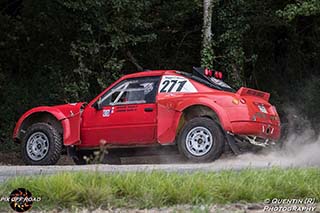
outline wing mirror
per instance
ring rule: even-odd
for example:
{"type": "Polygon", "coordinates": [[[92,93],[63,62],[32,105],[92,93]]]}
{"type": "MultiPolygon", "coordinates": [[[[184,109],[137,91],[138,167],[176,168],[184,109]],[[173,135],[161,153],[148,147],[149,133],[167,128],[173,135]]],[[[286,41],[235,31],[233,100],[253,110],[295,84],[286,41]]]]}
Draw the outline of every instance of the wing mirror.
{"type": "Polygon", "coordinates": [[[102,110],[101,98],[99,98],[97,102],[94,104],[94,108],[97,110],[102,110]]]}

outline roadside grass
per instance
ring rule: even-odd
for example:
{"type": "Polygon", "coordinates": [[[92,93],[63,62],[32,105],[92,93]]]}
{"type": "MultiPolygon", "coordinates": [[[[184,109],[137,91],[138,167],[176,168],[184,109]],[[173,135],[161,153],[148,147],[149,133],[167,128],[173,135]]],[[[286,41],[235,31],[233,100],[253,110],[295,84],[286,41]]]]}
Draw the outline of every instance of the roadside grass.
{"type": "MultiPolygon", "coordinates": [[[[178,205],[183,204],[198,205],[223,204],[227,203],[244,202],[253,203],[262,202],[266,199],[279,198],[287,199],[294,198],[315,198],[319,203],[320,197],[320,168],[294,169],[286,169],[274,168],[266,170],[258,170],[248,169],[240,171],[229,170],[217,172],[175,173],[159,172],[110,173],[106,174],[95,172],[86,172],[61,173],[53,175],[30,177],[19,177],[10,180],[0,185],[0,197],[4,196],[8,196],[13,189],[22,187],[27,189],[32,193],[34,197],[42,197],[41,203],[34,204],[35,208],[46,209],[68,208],[68,209],[80,207],[95,208],[149,208],[178,205]]],[[[8,206],[9,204],[1,202],[0,207],[8,206]]]]}

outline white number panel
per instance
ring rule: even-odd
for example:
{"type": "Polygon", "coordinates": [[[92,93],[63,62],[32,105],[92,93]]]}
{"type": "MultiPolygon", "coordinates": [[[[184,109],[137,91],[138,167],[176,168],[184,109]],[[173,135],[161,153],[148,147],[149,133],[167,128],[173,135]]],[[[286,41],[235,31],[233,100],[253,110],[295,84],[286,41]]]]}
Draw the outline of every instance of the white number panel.
{"type": "Polygon", "coordinates": [[[163,76],[160,83],[159,89],[159,93],[179,92],[188,92],[192,93],[193,92],[197,92],[197,90],[188,79],[183,77],[177,76],[163,76]]]}

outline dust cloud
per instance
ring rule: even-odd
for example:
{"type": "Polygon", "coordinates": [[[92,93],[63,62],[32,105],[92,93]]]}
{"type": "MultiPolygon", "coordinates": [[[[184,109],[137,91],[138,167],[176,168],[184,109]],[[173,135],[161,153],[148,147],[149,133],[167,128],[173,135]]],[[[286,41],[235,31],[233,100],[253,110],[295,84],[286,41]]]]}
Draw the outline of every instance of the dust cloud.
{"type": "Polygon", "coordinates": [[[221,167],[222,166],[235,168],[252,167],[270,167],[274,166],[287,167],[301,167],[320,166],[320,139],[314,140],[310,140],[310,137],[304,135],[292,135],[287,139],[283,141],[284,145],[283,149],[270,150],[266,150],[261,153],[251,154],[253,153],[242,154],[238,156],[227,159],[221,159],[214,162],[213,161],[213,165],[221,167]]]}
{"type": "Polygon", "coordinates": [[[286,135],[278,142],[282,143],[282,148],[264,150],[260,153],[250,153],[238,155],[238,156],[225,159],[220,159],[213,163],[215,166],[222,167],[237,167],[241,168],[246,167],[271,167],[275,166],[286,167],[320,167],[320,138],[319,134],[313,130],[309,121],[299,116],[295,109],[288,109],[287,113],[286,122],[284,126],[286,130],[282,133],[286,135]]]}
{"type": "Polygon", "coordinates": [[[283,168],[296,167],[320,167],[320,138],[315,138],[314,131],[306,130],[301,133],[291,133],[287,138],[280,140],[283,144],[282,148],[277,148],[265,149],[257,153],[244,153],[237,156],[231,153],[224,154],[218,159],[210,163],[205,163],[203,164],[187,162],[182,156],[178,155],[145,156],[141,157],[131,157],[122,159],[122,164],[126,165],[135,164],[151,164],[155,166],[158,164],[168,164],[173,168],[187,169],[212,170],[217,171],[227,169],[241,170],[247,168],[264,168],[279,167],[283,168]]]}

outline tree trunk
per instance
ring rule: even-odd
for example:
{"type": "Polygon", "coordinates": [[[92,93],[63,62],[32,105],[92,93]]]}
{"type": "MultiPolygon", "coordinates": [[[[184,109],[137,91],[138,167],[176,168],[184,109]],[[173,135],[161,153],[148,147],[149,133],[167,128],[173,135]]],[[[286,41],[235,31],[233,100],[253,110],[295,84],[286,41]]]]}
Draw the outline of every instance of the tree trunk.
{"type": "Polygon", "coordinates": [[[213,68],[213,63],[214,55],[212,43],[212,28],[211,30],[212,22],[212,13],[213,1],[215,0],[203,0],[203,38],[201,56],[201,66],[204,67],[209,68],[213,68]]]}
{"type": "Polygon", "coordinates": [[[212,22],[212,8],[213,0],[203,0],[203,48],[205,48],[211,45],[212,33],[212,28],[211,30],[212,22]]]}

